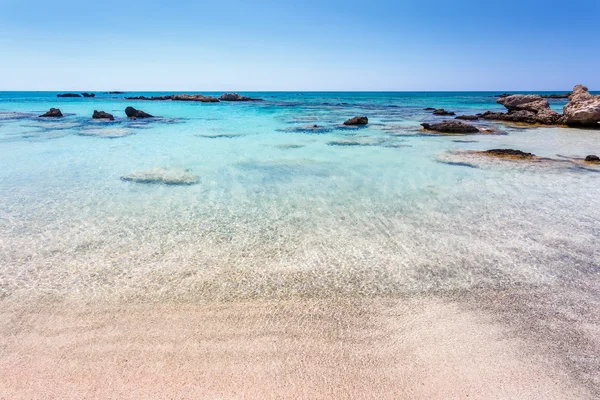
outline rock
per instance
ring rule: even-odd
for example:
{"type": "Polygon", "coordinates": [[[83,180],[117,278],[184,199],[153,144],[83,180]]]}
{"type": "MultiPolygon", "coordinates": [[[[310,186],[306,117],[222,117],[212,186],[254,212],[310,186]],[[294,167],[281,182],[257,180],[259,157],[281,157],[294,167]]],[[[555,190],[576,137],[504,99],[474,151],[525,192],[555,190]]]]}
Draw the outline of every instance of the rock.
{"type": "Polygon", "coordinates": [[[92,93],[83,92],[82,95],[85,98],[92,98],[96,96],[94,95],[96,94],[92,93]]]}
{"type": "Polygon", "coordinates": [[[178,94],[176,95],[155,96],[151,97],[140,96],[134,97],[127,97],[124,99],[133,100],[137,100],[160,101],[170,100],[177,101],[186,101],[209,102],[220,102],[217,98],[209,96],[205,96],[200,94],[188,95],[190,94],[178,94]]]}
{"type": "Polygon", "coordinates": [[[587,155],[584,161],[594,163],[600,163],[600,157],[599,157],[596,155],[587,155]]]}
{"type": "Polygon", "coordinates": [[[130,106],[125,109],[125,112],[128,118],[153,118],[153,116],[144,112],[145,111],[138,110],[130,106]]]}
{"type": "Polygon", "coordinates": [[[191,185],[199,182],[199,178],[188,170],[156,168],[146,170],[133,172],[127,175],[121,177],[121,180],[140,183],[153,184],[178,185],[191,185]]]}
{"type": "Polygon", "coordinates": [[[573,93],[570,97],[570,102],[563,107],[563,117],[562,119],[565,124],[572,126],[597,126],[600,121],[600,96],[594,96],[589,93],[588,88],[582,85],[578,85],[574,87],[573,93]]]}
{"type": "Polygon", "coordinates": [[[114,120],[114,116],[112,114],[101,111],[94,110],[92,118],[95,119],[105,119],[114,120]]]}
{"type": "Polygon", "coordinates": [[[433,113],[434,115],[443,116],[454,116],[455,114],[454,112],[450,112],[445,110],[446,109],[436,109],[433,113]]]}
{"type": "Polygon", "coordinates": [[[248,97],[239,95],[238,93],[225,93],[219,97],[219,100],[224,101],[261,101],[262,99],[248,97]]]}
{"type": "Polygon", "coordinates": [[[527,153],[519,150],[511,149],[492,149],[481,152],[486,155],[498,157],[512,158],[523,159],[530,159],[536,156],[531,153],[527,153]]]}
{"type": "Polygon", "coordinates": [[[423,109],[426,111],[434,111],[437,109],[430,107],[428,107],[423,109]]]}
{"type": "Polygon", "coordinates": [[[108,94],[124,94],[127,92],[117,91],[109,91],[108,94]]]}
{"type": "Polygon", "coordinates": [[[62,117],[63,115],[60,110],[61,109],[54,108],[50,108],[50,110],[44,114],[39,116],[40,117],[62,117]]]}
{"type": "Polygon", "coordinates": [[[464,134],[479,133],[479,129],[477,127],[459,121],[453,120],[448,121],[444,121],[439,123],[432,124],[426,123],[421,123],[424,129],[441,133],[464,134]]]}
{"type": "Polygon", "coordinates": [[[368,118],[365,116],[356,116],[344,122],[344,125],[363,125],[368,124],[368,118]]]}
{"type": "Polygon", "coordinates": [[[548,102],[540,96],[536,95],[511,95],[505,97],[499,98],[496,102],[503,105],[510,111],[519,111],[523,110],[535,112],[537,113],[541,110],[547,109],[550,107],[548,102]]]}
{"type": "Polygon", "coordinates": [[[67,93],[63,94],[57,94],[57,97],[62,98],[74,98],[81,97],[81,95],[74,93],[67,93]]]}
{"type": "Polygon", "coordinates": [[[476,115],[463,115],[455,117],[455,119],[460,120],[477,120],[480,118],[476,115]]]}
{"type": "Polygon", "coordinates": [[[504,93],[499,95],[493,96],[496,97],[501,98],[510,96],[513,94],[504,93]]]}
{"type": "Polygon", "coordinates": [[[482,119],[506,121],[509,122],[520,122],[532,124],[540,124],[551,125],[560,123],[562,116],[551,109],[548,101],[537,95],[509,95],[509,96],[498,98],[497,103],[504,105],[508,109],[508,113],[493,112],[489,111],[478,115],[482,119]]]}

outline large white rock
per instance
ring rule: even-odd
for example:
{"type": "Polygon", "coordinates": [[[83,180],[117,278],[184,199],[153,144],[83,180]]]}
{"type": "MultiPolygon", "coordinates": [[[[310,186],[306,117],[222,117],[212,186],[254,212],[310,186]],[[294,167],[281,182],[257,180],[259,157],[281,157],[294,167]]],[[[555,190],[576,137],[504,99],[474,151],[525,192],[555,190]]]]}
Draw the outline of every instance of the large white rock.
{"type": "Polygon", "coordinates": [[[570,97],[570,101],[563,109],[563,121],[568,125],[597,125],[600,121],[600,96],[594,96],[589,93],[588,88],[582,85],[578,85],[574,87],[573,93],[570,97]]]}

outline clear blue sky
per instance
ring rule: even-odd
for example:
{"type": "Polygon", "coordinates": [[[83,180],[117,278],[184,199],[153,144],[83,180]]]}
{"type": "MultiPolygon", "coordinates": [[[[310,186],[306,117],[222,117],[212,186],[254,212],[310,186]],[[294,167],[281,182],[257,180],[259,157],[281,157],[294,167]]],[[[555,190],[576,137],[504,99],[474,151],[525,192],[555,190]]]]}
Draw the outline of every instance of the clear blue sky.
{"type": "Polygon", "coordinates": [[[347,90],[565,90],[581,82],[596,90],[600,89],[600,0],[445,1],[437,0],[404,1],[312,0],[290,3],[266,0],[191,1],[88,0],[0,0],[0,90],[347,90]]]}

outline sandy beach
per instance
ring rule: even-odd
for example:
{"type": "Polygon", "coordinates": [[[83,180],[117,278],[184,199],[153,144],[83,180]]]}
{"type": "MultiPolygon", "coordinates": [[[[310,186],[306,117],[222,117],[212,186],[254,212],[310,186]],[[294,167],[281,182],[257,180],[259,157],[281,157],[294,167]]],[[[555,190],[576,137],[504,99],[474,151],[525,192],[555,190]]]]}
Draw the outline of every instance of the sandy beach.
{"type": "Polygon", "coordinates": [[[86,398],[155,399],[343,399],[509,399],[592,399],[591,391],[560,366],[560,359],[550,351],[545,352],[496,321],[492,314],[470,310],[461,303],[428,298],[394,299],[298,299],[221,302],[198,305],[94,305],[74,304],[26,306],[3,304],[0,314],[0,399],[81,399],[86,398]]]}

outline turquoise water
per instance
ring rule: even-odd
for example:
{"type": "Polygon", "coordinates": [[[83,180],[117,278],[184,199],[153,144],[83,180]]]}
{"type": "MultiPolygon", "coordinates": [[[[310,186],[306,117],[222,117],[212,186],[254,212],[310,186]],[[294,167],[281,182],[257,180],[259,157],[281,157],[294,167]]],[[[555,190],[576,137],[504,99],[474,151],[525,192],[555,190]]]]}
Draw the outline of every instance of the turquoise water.
{"type": "MultiPolygon", "coordinates": [[[[600,174],[592,168],[576,168],[571,162],[532,166],[508,162],[446,163],[448,151],[510,147],[556,159],[600,154],[600,131],[554,128],[523,129],[484,121],[477,124],[497,129],[498,135],[454,136],[423,135],[419,123],[444,119],[422,109],[426,107],[444,108],[460,114],[502,109],[491,93],[244,93],[266,101],[243,103],[206,103],[126,101],[124,95],[96,94],[96,98],[56,98],[56,93],[0,92],[0,294],[16,298],[34,297],[122,299],[189,299],[299,295],[361,294],[367,295],[466,290],[577,282],[599,273],[600,174]],[[122,181],[121,176],[158,168],[199,177],[194,185],[165,185],[122,181]],[[130,105],[162,118],[147,121],[125,119],[124,108],[130,105]],[[365,128],[346,128],[340,123],[355,115],[368,115],[370,124],[365,128]],[[51,107],[61,108],[65,118],[44,121],[36,117],[51,107]],[[115,114],[116,122],[91,121],[93,109],[115,114]]],[[[565,101],[551,100],[552,106],[559,111],[565,101]]]]}

